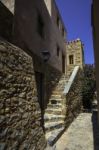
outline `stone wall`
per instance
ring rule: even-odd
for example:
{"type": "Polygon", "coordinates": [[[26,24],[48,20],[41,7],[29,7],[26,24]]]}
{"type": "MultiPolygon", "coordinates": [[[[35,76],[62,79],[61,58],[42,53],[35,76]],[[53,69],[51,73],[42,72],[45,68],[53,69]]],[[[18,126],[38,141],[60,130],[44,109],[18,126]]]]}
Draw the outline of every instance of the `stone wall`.
{"type": "Polygon", "coordinates": [[[80,68],[83,68],[84,62],[84,56],[83,45],[80,39],[76,39],[76,40],[71,41],[67,43],[66,44],[67,61],[67,75],[70,75],[72,72],[74,67],[76,66],[80,66],[80,68]],[[70,63],[70,59],[69,58],[72,54],[73,58],[73,63],[70,63]]]}
{"type": "MultiPolygon", "coordinates": [[[[65,43],[66,41],[67,32],[63,21],[58,8],[56,3],[55,0],[52,0],[52,19],[55,24],[59,30],[59,31],[62,36],[64,40],[65,43]],[[57,22],[59,18],[59,24],[58,26],[57,22]]],[[[49,1],[50,0],[48,0],[48,1],[49,1]]]]}
{"type": "Polygon", "coordinates": [[[64,99],[65,104],[66,108],[66,115],[65,122],[67,128],[68,126],[71,122],[72,122],[74,118],[76,118],[78,114],[82,111],[82,81],[83,73],[81,69],[80,69],[77,74],[71,87],[69,91],[66,95],[64,99]]]}
{"type": "Polygon", "coordinates": [[[56,3],[55,0],[44,0],[45,4],[46,4],[47,8],[52,20],[57,28],[58,28],[60,33],[62,36],[65,41],[66,39],[66,32],[67,32],[65,28],[65,26],[63,22],[62,18],[60,14],[56,3]],[[58,18],[59,20],[59,25],[58,27],[57,20],[58,18]]]}
{"type": "Polygon", "coordinates": [[[0,150],[2,150],[6,148],[8,150],[16,149],[21,150],[25,149],[32,150],[43,150],[46,144],[46,143],[43,131],[41,124],[41,113],[39,105],[37,96],[36,83],[35,79],[33,63],[32,58],[28,55],[22,50],[7,42],[2,42],[4,41],[0,40],[0,150]]]}
{"type": "Polygon", "coordinates": [[[14,44],[20,47],[25,50],[27,50],[43,59],[42,51],[48,51],[50,54],[50,58],[48,62],[49,64],[58,70],[62,72],[62,56],[63,54],[65,58],[66,56],[66,51],[64,41],[62,34],[60,34],[59,30],[55,24],[53,22],[49,14],[45,4],[43,0],[30,0],[29,2],[26,0],[19,0],[21,1],[16,1],[15,10],[14,29],[14,44]],[[57,50],[59,47],[59,55],[57,55],[57,50]],[[23,8],[23,4],[24,2],[24,6],[23,8]]]}
{"type": "Polygon", "coordinates": [[[1,0],[0,2],[0,36],[11,42],[12,38],[12,34],[13,22],[13,16],[9,10],[1,3],[1,0]]]}

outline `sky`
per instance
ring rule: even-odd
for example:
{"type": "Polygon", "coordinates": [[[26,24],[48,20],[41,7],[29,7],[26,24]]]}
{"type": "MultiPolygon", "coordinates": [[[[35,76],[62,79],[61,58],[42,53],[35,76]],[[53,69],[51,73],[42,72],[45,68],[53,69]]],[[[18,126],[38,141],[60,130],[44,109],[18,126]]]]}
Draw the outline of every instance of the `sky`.
{"type": "Polygon", "coordinates": [[[92,64],[94,63],[94,59],[93,44],[92,35],[91,18],[91,8],[92,0],[56,0],[57,5],[59,9],[61,15],[67,31],[67,40],[71,41],[72,40],[76,40],[74,39],[80,38],[84,45],[84,51],[85,63],[88,64],[92,64]]]}

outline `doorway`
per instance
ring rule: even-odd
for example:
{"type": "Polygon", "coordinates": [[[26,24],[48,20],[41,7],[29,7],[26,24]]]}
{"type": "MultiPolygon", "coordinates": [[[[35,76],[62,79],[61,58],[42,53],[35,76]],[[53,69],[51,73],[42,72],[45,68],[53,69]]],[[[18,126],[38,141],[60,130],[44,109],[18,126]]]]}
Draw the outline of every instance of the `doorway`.
{"type": "Polygon", "coordinates": [[[44,100],[44,74],[40,72],[35,72],[36,80],[37,88],[38,100],[41,110],[41,125],[43,128],[44,131],[44,105],[45,107],[44,100]]]}

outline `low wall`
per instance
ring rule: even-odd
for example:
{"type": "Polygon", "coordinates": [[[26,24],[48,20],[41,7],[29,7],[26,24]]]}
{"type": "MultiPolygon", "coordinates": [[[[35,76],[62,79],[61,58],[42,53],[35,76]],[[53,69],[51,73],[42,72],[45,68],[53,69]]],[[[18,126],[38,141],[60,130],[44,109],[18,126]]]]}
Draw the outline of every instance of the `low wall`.
{"type": "Polygon", "coordinates": [[[46,143],[42,127],[41,126],[41,113],[38,101],[36,87],[36,83],[34,73],[33,63],[32,58],[28,55],[22,50],[8,43],[1,40],[0,41],[0,149],[2,150],[6,148],[8,150],[16,149],[21,150],[21,149],[36,150],[43,150],[46,144],[46,143]]]}
{"type": "Polygon", "coordinates": [[[66,90],[68,91],[64,96],[64,106],[66,106],[65,111],[66,109],[65,113],[66,117],[65,120],[66,128],[73,120],[82,110],[82,77],[83,73],[82,75],[82,70],[79,69],[74,79],[73,80],[72,84],[70,85],[69,89],[66,90]]]}

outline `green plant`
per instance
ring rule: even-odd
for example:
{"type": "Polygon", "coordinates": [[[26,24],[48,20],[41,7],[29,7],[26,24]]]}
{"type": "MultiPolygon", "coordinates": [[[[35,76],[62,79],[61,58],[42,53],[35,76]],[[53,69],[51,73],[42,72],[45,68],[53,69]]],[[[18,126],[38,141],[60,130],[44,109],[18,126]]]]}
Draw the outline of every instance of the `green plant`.
{"type": "Polygon", "coordinates": [[[86,109],[91,109],[92,101],[93,101],[94,93],[96,90],[96,82],[95,73],[95,69],[94,65],[87,64],[84,66],[84,70],[83,85],[82,91],[83,97],[83,107],[86,109]]]}

